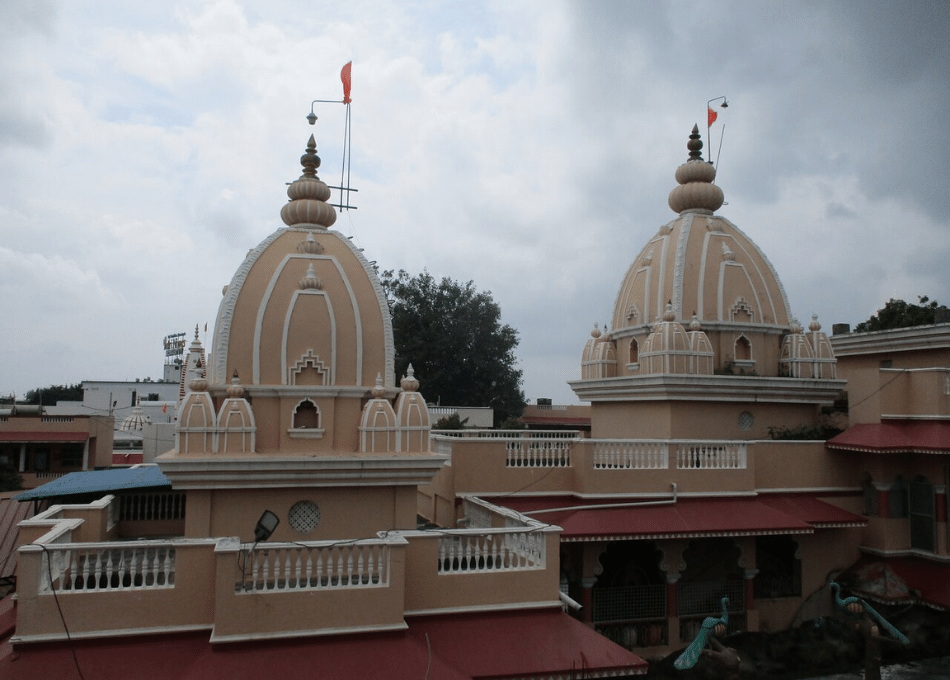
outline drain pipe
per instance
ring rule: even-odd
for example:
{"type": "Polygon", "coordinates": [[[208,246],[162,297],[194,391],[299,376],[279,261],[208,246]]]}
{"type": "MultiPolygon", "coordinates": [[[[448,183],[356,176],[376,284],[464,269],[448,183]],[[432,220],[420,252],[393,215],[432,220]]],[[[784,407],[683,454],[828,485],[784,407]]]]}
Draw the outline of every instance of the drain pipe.
{"type": "Polygon", "coordinates": [[[672,489],[672,498],[667,500],[634,502],[603,504],[596,504],[577,506],[571,506],[530,511],[519,513],[528,516],[532,516],[540,514],[578,510],[606,509],[649,506],[664,505],[671,505],[677,503],[677,483],[671,483],[672,489]]]}

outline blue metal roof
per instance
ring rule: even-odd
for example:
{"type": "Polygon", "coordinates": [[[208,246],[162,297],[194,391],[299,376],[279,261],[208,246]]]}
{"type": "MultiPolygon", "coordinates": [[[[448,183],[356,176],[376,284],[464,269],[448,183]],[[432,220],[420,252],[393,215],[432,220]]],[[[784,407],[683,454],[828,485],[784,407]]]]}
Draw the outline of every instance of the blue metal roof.
{"type": "Polygon", "coordinates": [[[23,501],[36,499],[87,494],[141,488],[171,486],[171,482],[155,464],[133,467],[69,473],[46,484],[15,496],[14,500],[23,501]]]}

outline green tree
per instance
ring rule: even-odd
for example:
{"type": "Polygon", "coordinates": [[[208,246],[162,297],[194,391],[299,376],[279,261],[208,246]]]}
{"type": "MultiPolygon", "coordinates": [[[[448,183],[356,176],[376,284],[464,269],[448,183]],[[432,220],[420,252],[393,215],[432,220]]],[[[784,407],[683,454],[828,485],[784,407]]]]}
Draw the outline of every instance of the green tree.
{"type": "Polygon", "coordinates": [[[518,344],[518,334],[511,326],[501,323],[501,311],[488,292],[478,291],[472,281],[462,284],[446,277],[437,282],[426,270],[414,277],[401,269],[397,274],[390,270],[382,273],[381,281],[389,300],[393,323],[397,377],[403,375],[411,363],[420,382],[420,391],[428,401],[454,406],[485,406],[493,408],[496,425],[509,417],[521,415],[525,402],[521,386],[522,371],[517,369],[514,351],[518,344]]]}
{"type": "Polygon", "coordinates": [[[11,464],[5,462],[0,464],[0,492],[18,490],[22,489],[22,478],[17,471],[11,464]]]}
{"type": "Polygon", "coordinates": [[[25,402],[28,404],[40,404],[40,398],[42,398],[42,405],[47,406],[55,405],[59,401],[83,401],[83,392],[81,383],[70,385],[51,385],[47,387],[30,390],[25,394],[25,402]]]}
{"type": "Polygon", "coordinates": [[[947,309],[946,305],[941,305],[935,300],[931,301],[928,296],[918,296],[919,304],[914,304],[891,298],[877,313],[855,327],[855,332],[866,332],[935,324],[936,309],[947,309]]]}

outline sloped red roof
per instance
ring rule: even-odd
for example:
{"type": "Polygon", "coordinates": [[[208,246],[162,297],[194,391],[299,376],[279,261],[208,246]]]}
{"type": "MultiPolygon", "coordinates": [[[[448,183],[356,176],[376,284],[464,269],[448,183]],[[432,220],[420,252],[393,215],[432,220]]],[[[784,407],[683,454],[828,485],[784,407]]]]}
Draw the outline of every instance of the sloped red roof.
{"type": "Polygon", "coordinates": [[[561,526],[561,541],[612,540],[628,538],[648,539],[679,538],[705,536],[729,536],[812,533],[815,528],[812,524],[794,515],[772,507],[757,497],[681,499],[676,502],[662,505],[635,501],[625,502],[614,499],[593,501],[571,497],[509,497],[492,501],[520,512],[527,512],[540,521],[561,526]]]}
{"type": "Polygon", "coordinates": [[[867,525],[867,518],[843,509],[809,494],[795,493],[797,494],[764,494],[759,496],[758,500],[775,509],[794,516],[818,528],[859,527],[867,525]]]}
{"type": "Polygon", "coordinates": [[[0,499],[0,577],[7,577],[15,575],[17,563],[17,542],[19,529],[18,524],[33,514],[33,503],[20,503],[12,499],[0,499]]]}
{"type": "MultiPolygon", "coordinates": [[[[418,680],[425,677],[452,680],[519,678],[548,678],[556,676],[609,677],[645,674],[649,666],[640,657],[609,641],[556,608],[539,610],[410,617],[408,631],[320,637],[283,641],[212,645],[207,633],[159,635],[74,642],[76,657],[84,677],[100,680],[122,679],[229,680],[236,678],[309,678],[320,680],[418,680]]],[[[70,648],[65,645],[30,645],[17,648],[16,661],[12,660],[8,641],[0,649],[0,677],[11,680],[78,677],[70,648]]]]}
{"type": "Polygon", "coordinates": [[[929,421],[900,420],[869,424],[856,425],[827,441],[826,446],[830,449],[888,453],[950,453],[950,421],[929,421]]]}

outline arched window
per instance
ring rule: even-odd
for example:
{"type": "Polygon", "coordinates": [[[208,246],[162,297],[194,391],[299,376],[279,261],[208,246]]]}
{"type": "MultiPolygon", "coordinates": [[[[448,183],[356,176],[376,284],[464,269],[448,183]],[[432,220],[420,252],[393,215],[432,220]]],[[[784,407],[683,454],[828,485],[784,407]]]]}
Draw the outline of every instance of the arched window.
{"type": "Polygon", "coordinates": [[[736,339],[734,355],[736,361],[751,361],[752,357],[752,349],[750,341],[743,335],[736,339]]]}
{"type": "Polygon", "coordinates": [[[295,410],[293,418],[293,429],[320,429],[320,412],[316,405],[310,400],[305,400],[299,404],[295,410]]]}
{"type": "Polygon", "coordinates": [[[635,338],[631,338],[630,342],[629,351],[629,363],[634,364],[639,363],[639,344],[635,338]]]}
{"type": "Polygon", "coordinates": [[[906,480],[901,476],[897,476],[888,491],[888,517],[893,519],[896,518],[906,518],[908,515],[908,486],[906,480]]]}

